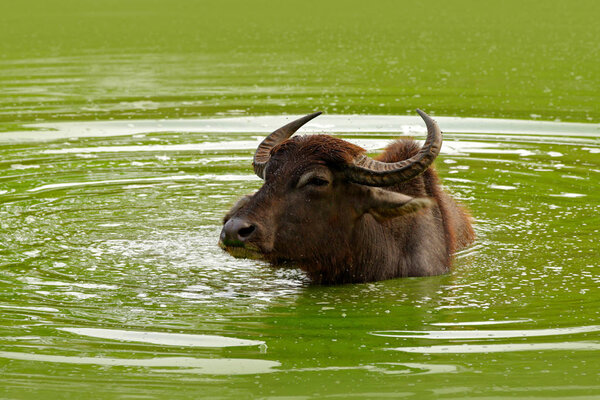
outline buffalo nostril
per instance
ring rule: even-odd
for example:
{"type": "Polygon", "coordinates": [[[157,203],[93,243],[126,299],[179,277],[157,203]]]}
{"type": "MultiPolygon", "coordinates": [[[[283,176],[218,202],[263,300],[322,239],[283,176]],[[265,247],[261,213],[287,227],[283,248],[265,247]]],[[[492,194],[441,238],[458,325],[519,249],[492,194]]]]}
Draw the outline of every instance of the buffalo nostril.
{"type": "Polygon", "coordinates": [[[239,237],[242,239],[248,238],[255,230],[257,228],[253,225],[249,225],[249,226],[242,227],[238,232],[239,237]]]}
{"type": "Polygon", "coordinates": [[[234,218],[227,221],[224,226],[221,233],[221,241],[228,246],[244,246],[244,243],[252,237],[256,233],[257,229],[256,225],[253,224],[246,220],[239,218],[234,218]]]}

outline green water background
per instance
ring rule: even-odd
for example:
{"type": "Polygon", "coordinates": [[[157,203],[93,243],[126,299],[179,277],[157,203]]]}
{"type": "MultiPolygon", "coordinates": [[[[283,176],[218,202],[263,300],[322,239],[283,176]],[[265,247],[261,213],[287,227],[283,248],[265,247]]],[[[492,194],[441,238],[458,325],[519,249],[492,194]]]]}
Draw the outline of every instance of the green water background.
{"type": "Polygon", "coordinates": [[[115,118],[190,117],[201,115],[302,113],[317,108],[329,113],[406,114],[418,107],[451,116],[499,117],[590,122],[599,122],[598,90],[600,86],[599,5],[595,0],[561,1],[372,1],[251,1],[63,0],[51,1],[1,1],[0,12],[0,122],[11,123],[34,120],[115,118]]]}
{"type": "MultiPolygon", "coordinates": [[[[0,145],[0,394],[3,398],[347,398],[596,398],[600,392],[599,196],[600,146],[598,135],[519,135],[460,133],[446,134],[445,151],[436,164],[447,188],[470,208],[476,220],[478,243],[457,256],[453,272],[446,276],[333,287],[311,286],[299,270],[275,270],[259,262],[233,259],[216,247],[221,217],[238,196],[261,187],[250,169],[252,150],[235,144],[257,141],[254,133],[193,133],[156,122],[156,129],[147,133],[0,145]],[[211,144],[209,150],[193,150],[201,144],[211,144]]],[[[416,106],[438,116],[539,119],[595,123],[600,123],[599,2],[544,1],[299,2],[185,1],[4,1],[0,5],[0,130],[7,134],[33,128],[30,123],[160,118],[164,119],[304,113],[318,109],[330,114],[413,114],[416,106]]],[[[339,135],[349,140],[376,139],[382,146],[398,134],[377,132],[339,135]]]]}

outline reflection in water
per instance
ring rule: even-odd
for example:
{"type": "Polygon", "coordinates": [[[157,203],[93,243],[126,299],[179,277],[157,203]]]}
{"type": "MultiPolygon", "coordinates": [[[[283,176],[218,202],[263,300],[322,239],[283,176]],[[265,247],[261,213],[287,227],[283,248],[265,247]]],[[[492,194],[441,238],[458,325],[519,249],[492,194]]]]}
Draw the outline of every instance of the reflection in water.
{"type": "Polygon", "coordinates": [[[295,369],[294,372],[334,371],[353,370],[363,370],[376,373],[380,373],[388,375],[404,375],[408,374],[413,375],[423,375],[434,374],[455,373],[460,369],[454,365],[430,364],[414,363],[400,363],[388,362],[386,363],[378,363],[352,367],[337,367],[307,368],[295,369]]]}
{"type": "Polygon", "coordinates": [[[412,353],[435,354],[466,353],[486,353],[509,352],[536,351],[561,350],[562,351],[596,351],[600,350],[600,342],[565,342],[561,343],[532,343],[496,344],[474,345],[465,344],[461,345],[428,346],[422,347],[401,347],[389,349],[404,352],[412,353]]]}
{"type": "MultiPolygon", "coordinates": [[[[232,132],[262,134],[270,133],[276,127],[300,117],[301,115],[283,117],[279,116],[241,117],[171,120],[164,119],[156,120],[138,120],[39,123],[24,125],[30,130],[7,132],[0,136],[1,141],[17,140],[21,141],[32,140],[36,141],[72,138],[150,134],[158,132],[207,133],[223,133],[228,134],[232,132]]],[[[534,135],[536,142],[545,137],[596,137],[600,128],[594,124],[500,119],[445,117],[436,115],[436,121],[443,127],[446,134],[465,133],[480,135],[515,135],[521,137],[534,135]]],[[[386,115],[345,115],[325,114],[306,124],[301,131],[308,133],[377,133],[409,135],[426,134],[426,129],[417,115],[402,116],[386,115]]],[[[208,143],[195,146],[212,145],[208,143]]]]}
{"type": "MultiPolygon", "coordinates": [[[[124,185],[139,182],[163,182],[186,181],[206,180],[215,181],[246,181],[257,180],[261,179],[254,175],[235,175],[231,174],[223,175],[205,174],[207,175],[182,175],[148,178],[113,180],[95,181],[60,183],[44,185],[30,189],[28,189],[28,192],[35,192],[85,186],[124,185]]],[[[136,189],[140,186],[127,186],[123,189],[136,189]]]]}
{"type": "MultiPolygon", "coordinates": [[[[282,364],[272,361],[253,359],[204,359],[185,357],[166,357],[142,359],[95,357],[64,356],[0,351],[0,358],[15,360],[19,360],[52,363],[81,364],[106,366],[141,367],[146,368],[155,373],[227,375],[241,375],[275,373],[283,371],[277,369],[282,364]]],[[[354,367],[333,367],[294,369],[290,371],[295,373],[310,372],[339,371],[350,370],[362,370],[390,375],[405,374],[422,375],[458,372],[458,367],[451,365],[432,365],[417,363],[379,363],[379,364],[354,367]]]]}
{"type": "Polygon", "coordinates": [[[171,346],[196,347],[216,347],[253,346],[264,345],[264,341],[248,340],[212,335],[198,335],[156,332],[115,330],[94,328],[56,328],[59,330],[85,336],[114,340],[125,341],[141,342],[171,346]]]}
{"type": "Polygon", "coordinates": [[[172,369],[155,369],[154,372],[171,373],[186,373],[220,375],[235,375],[260,374],[273,372],[273,368],[278,367],[280,363],[266,360],[244,359],[204,359],[185,357],[167,357],[143,359],[119,358],[64,356],[9,352],[0,352],[0,358],[51,363],[80,364],[108,366],[141,367],[153,369],[159,367],[172,369]]]}
{"type": "Polygon", "coordinates": [[[458,322],[442,322],[432,323],[429,325],[438,326],[479,326],[492,325],[511,324],[531,322],[531,320],[527,319],[521,319],[519,320],[510,320],[496,321],[492,320],[488,321],[480,321],[458,322]]]}
{"type": "Polygon", "coordinates": [[[472,339],[495,338],[507,338],[530,337],[546,336],[567,335],[600,331],[600,326],[581,326],[577,327],[546,329],[498,330],[470,330],[458,331],[454,330],[444,331],[407,331],[409,332],[395,331],[373,332],[371,334],[377,336],[401,338],[438,339],[446,340],[451,339],[472,339]]]}

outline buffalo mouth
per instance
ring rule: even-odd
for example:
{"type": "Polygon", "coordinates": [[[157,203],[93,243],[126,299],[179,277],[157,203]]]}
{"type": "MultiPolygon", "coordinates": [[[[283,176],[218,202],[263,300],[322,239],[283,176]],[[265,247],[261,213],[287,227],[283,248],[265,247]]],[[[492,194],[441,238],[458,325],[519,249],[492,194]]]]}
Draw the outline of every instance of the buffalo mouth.
{"type": "Polygon", "coordinates": [[[258,246],[251,244],[246,244],[239,242],[231,242],[225,241],[220,240],[218,244],[220,247],[232,256],[236,258],[242,258],[260,260],[265,260],[265,256],[258,246]]]}

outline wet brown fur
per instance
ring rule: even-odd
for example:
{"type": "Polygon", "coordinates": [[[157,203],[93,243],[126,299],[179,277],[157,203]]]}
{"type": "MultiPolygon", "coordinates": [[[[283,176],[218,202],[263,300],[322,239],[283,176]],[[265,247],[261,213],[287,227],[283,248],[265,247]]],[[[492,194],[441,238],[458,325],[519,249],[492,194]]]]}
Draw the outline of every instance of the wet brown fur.
{"type": "MultiPolygon", "coordinates": [[[[438,275],[449,271],[453,253],[471,243],[475,237],[468,213],[442,189],[435,169],[431,167],[417,177],[386,189],[417,198],[429,198],[434,200],[434,206],[413,213],[381,221],[368,212],[356,212],[368,188],[346,181],[343,168],[365,149],[327,135],[294,136],[271,149],[271,158],[267,167],[265,183],[257,193],[240,201],[225,217],[225,221],[233,216],[246,219],[257,225],[257,234],[252,244],[260,248],[264,258],[276,265],[284,261],[292,261],[305,271],[315,283],[331,284],[374,281],[398,277],[438,275]],[[330,192],[304,192],[295,188],[300,176],[316,166],[326,166],[335,177],[330,192]]],[[[393,142],[377,159],[384,162],[393,162],[406,159],[417,153],[420,147],[412,138],[393,142]]]]}

